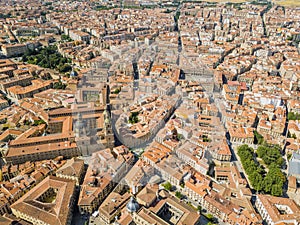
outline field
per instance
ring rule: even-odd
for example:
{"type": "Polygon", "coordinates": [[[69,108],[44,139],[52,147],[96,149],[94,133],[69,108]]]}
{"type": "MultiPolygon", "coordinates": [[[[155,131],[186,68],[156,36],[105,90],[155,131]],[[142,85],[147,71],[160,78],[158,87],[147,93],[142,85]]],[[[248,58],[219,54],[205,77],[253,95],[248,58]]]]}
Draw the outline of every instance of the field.
{"type": "MultiPolygon", "coordinates": [[[[300,6],[300,0],[271,0],[275,3],[279,5],[286,6],[300,6]]],[[[204,1],[211,2],[227,2],[238,3],[247,2],[251,2],[251,0],[206,0],[204,1]]]]}
{"type": "Polygon", "coordinates": [[[202,1],[211,2],[217,2],[221,3],[224,2],[222,3],[226,2],[239,3],[247,2],[247,0],[204,0],[202,1]]]}
{"type": "Polygon", "coordinates": [[[297,7],[295,6],[300,6],[300,0],[273,0],[273,2],[279,5],[286,6],[292,6],[297,7]]]}

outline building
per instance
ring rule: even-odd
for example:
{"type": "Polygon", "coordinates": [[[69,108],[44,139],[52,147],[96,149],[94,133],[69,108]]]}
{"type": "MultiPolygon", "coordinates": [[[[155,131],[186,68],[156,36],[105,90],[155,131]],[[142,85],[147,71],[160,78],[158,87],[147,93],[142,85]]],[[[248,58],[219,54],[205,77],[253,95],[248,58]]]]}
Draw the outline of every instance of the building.
{"type": "Polygon", "coordinates": [[[10,57],[19,56],[23,54],[27,51],[27,45],[25,44],[13,44],[15,45],[9,44],[5,44],[7,45],[2,45],[2,50],[3,54],[7,57],[10,57]]]}
{"type": "Polygon", "coordinates": [[[109,150],[111,149],[106,149],[93,153],[90,163],[85,176],[83,184],[81,187],[78,203],[79,210],[81,214],[91,214],[98,209],[100,204],[109,194],[112,190],[119,182],[123,178],[127,172],[131,167],[133,163],[134,156],[127,148],[123,148],[124,152],[119,149],[109,150]]]}
{"type": "Polygon", "coordinates": [[[291,176],[295,176],[299,183],[300,179],[300,154],[295,152],[293,152],[292,157],[289,162],[288,165],[288,174],[291,176]]]}
{"type": "MultiPolygon", "coordinates": [[[[139,210],[137,207],[136,211],[132,212],[131,211],[133,220],[137,225],[150,224],[163,224],[163,225],[171,223],[175,225],[185,224],[192,225],[200,225],[200,216],[195,209],[188,205],[182,202],[174,196],[171,196],[163,190],[157,193],[157,195],[160,198],[156,200],[156,205],[148,208],[142,206],[139,210]]],[[[151,200],[152,198],[152,193],[148,193],[151,200]]]]}
{"type": "Polygon", "coordinates": [[[84,41],[85,43],[89,43],[90,39],[90,35],[88,33],[78,30],[69,30],[69,34],[70,38],[76,41],[84,41]]]}
{"type": "Polygon", "coordinates": [[[72,216],[72,212],[74,205],[75,181],[70,180],[51,176],[49,176],[20,199],[11,206],[12,211],[15,216],[23,219],[34,224],[52,225],[56,224],[67,225],[71,224],[72,216]]]}
{"type": "Polygon", "coordinates": [[[254,140],[254,137],[253,128],[249,127],[243,127],[242,125],[238,124],[234,124],[228,121],[226,126],[227,126],[230,139],[230,143],[231,142],[235,144],[253,144],[254,140]]]}
{"type": "Polygon", "coordinates": [[[257,197],[255,204],[258,211],[261,215],[267,225],[285,224],[298,225],[300,222],[300,207],[295,203],[293,199],[264,195],[259,194],[257,197]]]}
{"type": "Polygon", "coordinates": [[[126,191],[120,192],[115,191],[108,195],[108,196],[99,207],[99,215],[106,225],[107,224],[111,224],[115,218],[119,214],[120,214],[122,207],[123,209],[126,205],[126,204],[130,198],[130,194],[125,190],[126,191]]]}
{"type": "Polygon", "coordinates": [[[7,92],[10,97],[18,100],[21,99],[25,98],[29,98],[33,97],[33,95],[40,92],[51,88],[52,86],[53,81],[50,80],[46,81],[40,79],[36,79],[31,81],[32,84],[28,86],[25,87],[19,86],[18,85],[7,88],[7,92]]]}
{"type": "Polygon", "coordinates": [[[0,215],[4,215],[5,213],[9,213],[11,212],[10,207],[10,203],[9,201],[4,194],[5,193],[1,193],[0,196],[0,215]]]}
{"type": "Polygon", "coordinates": [[[80,155],[76,144],[74,141],[74,137],[64,134],[56,134],[58,135],[47,136],[33,137],[21,140],[15,140],[11,141],[9,145],[9,149],[5,157],[6,163],[18,164],[23,163],[27,161],[38,161],[47,159],[51,159],[59,156],[63,156],[67,158],[75,157],[80,155]]]}
{"type": "Polygon", "coordinates": [[[205,157],[205,150],[195,144],[192,143],[188,141],[186,141],[183,145],[179,147],[176,151],[177,156],[189,165],[202,174],[207,174],[209,167],[208,159],[206,158],[205,157]]]}
{"type": "MultiPolygon", "coordinates": [[[[31,85],[31,81],[34,79],[32,75],[28,74],[24,74],[16,77],[9,77],[0,81],[0,88],[3,92],[7,93],[7,89],[14,86],[19,86],[24,87],[30,85],[31,85]]],[[[13,70],[15,70],[14,68],[13,70]]]]}
{"type": "Polygon", "coordinates": [[[58,177],[74,180],[76,181],[76,185],[79,186],[79,185],[83,179],[84,171],[84,161],[80,159],[76,158],[71,158],[73,159],[68,160],[64,166],[57,170],[56,175],[58,177]]]}

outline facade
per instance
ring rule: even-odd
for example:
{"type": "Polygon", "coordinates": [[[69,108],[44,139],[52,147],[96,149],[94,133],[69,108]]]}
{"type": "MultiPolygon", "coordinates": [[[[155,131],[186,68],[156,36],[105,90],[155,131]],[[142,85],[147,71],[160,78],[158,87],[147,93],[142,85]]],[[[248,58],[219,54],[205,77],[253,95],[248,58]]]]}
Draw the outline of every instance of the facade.
{"type": "Polygon", "coordinates": [[[12,77],[5,79],[1,80],[0,83],[0,88],[3,92],[7,93],[7,89],[14,86],[19,86],[24,87],[30,85],[31,85],[31,81],[34,79],[32,75],[28,74],[24,74],[17,77],[12,77]]]}
{"type": "Polygon", "coordinates": [[[14,45],[8,44],[6,45],[2,45],[2,50],[3,54],[7,57],[10,57],[19,56],[23,54],[27,51],[27,47],[26,44],[16,44],[14,45]]]}

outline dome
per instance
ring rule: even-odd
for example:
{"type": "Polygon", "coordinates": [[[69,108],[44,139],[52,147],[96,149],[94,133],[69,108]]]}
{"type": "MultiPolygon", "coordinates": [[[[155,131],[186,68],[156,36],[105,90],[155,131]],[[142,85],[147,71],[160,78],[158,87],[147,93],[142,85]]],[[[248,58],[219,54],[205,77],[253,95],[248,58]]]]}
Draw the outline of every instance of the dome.
{"type": "Polygon", "coordinates": [[[131,197],[129,201],[126,206],[126,207],[128,211],[128,212],[132,213],[137,211],[139,209],[139,205],[133,197],[131,197]]]}

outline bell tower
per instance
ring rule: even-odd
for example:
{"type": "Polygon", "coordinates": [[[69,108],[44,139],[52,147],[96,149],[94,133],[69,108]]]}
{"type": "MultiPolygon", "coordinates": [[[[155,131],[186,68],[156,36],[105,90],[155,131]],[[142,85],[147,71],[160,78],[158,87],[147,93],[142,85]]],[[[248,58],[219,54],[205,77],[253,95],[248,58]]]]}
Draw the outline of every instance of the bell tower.
{"type": "Polygon", "coordinates": [[[104,130],[105,138],[107,145],[107,147],[112,149],[114,146],[114,136],[111,123],[111,119],[108,105],[107,104],[105,111],[103,112],[104,120],[104,130]]]}

